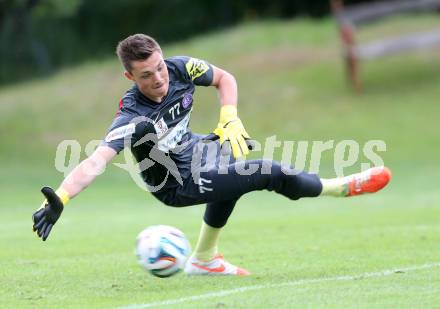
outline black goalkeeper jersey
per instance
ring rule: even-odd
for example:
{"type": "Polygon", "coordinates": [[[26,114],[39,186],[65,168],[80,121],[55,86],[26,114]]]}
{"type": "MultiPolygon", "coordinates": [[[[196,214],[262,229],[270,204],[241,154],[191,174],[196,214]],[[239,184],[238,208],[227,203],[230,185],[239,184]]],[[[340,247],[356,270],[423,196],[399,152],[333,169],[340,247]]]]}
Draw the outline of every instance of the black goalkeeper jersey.
{"type": "Polygon", "coordinates": [[[110,146],[118,153],[126,147],[130,148],[139,165],[141,176],[148,186],[163,190],[180,185],[183,179],[191,174],[191,161],[193,153],[193,146],[199,141],[200,137],[192,133],[188,127],[193,104],[193,96],[196,85],[205,86],[211,85],[213,77],[213,70],[210,64],[202,60],[184,56],[179,56],[165,59],[169,75],[169,88],[167,94],[160,103],[154,102],[143,95],[135,84],[120,101],[120,108],[101,145],[110,146]]]}

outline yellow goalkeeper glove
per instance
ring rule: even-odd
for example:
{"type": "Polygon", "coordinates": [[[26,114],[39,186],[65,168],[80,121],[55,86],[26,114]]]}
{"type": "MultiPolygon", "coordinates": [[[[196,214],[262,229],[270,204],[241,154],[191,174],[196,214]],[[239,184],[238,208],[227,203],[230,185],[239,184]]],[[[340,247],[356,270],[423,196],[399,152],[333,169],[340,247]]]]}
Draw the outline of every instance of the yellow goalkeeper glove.
{"type": "Polygon", "coordinates": [[[237,115],[237,110],[236,106],[232,105],[222,105],[220,112],[220,119],[217,127],[213,133],[219,137],[221,146],[225,142],[229,142],[231,146],[234,158],[238,158],[247,155],[251,146],[249,146],[247,140],[250,140],[250,137],[246,131],[241,121],[237,115]]]}

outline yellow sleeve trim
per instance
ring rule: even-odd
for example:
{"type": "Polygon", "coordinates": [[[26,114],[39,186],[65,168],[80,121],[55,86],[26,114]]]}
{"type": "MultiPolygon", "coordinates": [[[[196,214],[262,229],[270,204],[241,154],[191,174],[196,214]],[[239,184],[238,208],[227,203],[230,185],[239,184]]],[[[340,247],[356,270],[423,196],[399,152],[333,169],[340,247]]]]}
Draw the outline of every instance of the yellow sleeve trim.
{"type": "Polygon", "coordinates": [[[62,188],[58,188],[55,193],[59,196],[64,206],[68,203],[70,199],[69,196],[68,192],[62,188]]]}

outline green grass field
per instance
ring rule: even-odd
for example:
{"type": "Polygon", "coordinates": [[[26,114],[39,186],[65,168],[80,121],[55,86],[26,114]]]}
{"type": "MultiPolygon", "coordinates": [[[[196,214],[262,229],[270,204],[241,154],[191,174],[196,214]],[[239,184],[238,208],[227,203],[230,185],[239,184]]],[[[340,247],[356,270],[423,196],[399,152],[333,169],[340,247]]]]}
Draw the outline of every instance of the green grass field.
{"type": "MultiPolygon", "coordinates": [[[[293,202],[269,192],[252,193],[241,199],[222,235],[221,250],[229,261],[247,268],[254,275],[244,278],[189,278],[182,274],[166,279],[153,278],[138,266],[133,252],[136,235],[145,227],[155,224],[173,225],[184,231],[194,246],[205,207],[198,206],[179,209],[163,206],[149,194],[138,188],[126,172],[112,165],[95,183],[69,204],[47,242],[41,242],[31,231],[31,214],[43,201],[39,189],[44,185],[58,186],[64,176],[54,168],[55,151],[59,141],[76,138],[84,148],[88,141],[102,138],[116,111],[120,96],[130,84],[123,79],[120,65],[113,58],[63,71],[51,77],[0,89],[0,308],[116,308],[120,307],[235,308],[351,307],[362,308],[436,308],[440,302],[440,200],[438,186],[439,168],[440,59],[436,50],[401,55],[362,64],[365,95],[356,96],[346,87],[335,24],[328,20],[318,22],[297,21],[248,24],[223,32],[200,37],[164,48],[165,55],[186,54],[205,59],[232,72],[239,82],[240,114],[248,132],[260,141],[276,133],[278,140],[328,141],[357,140],[362,146],[367,140],[378,139],[386,141],[387,151],[380,154],[393,173],[392,183],[379,194],[349,199],[310,199],[293,202]]],[[[212,89],[199,89],[191,124],[195,132],[208,133],[216,125],[218,116],[216,94],[212,89]]],[[[333,152],[327,151],[322,158],[320,171],[324,177],[334,177],[333,152]]],[[[355,165],[345,170],[346,174],[360,169],[368,160],[361,155],[355,165]]],[[[373,28],[366,36],[393,28],[392,23],[373,28]]],[[[438,19],[427,18],[423,23],[439,23],[438,19]]]]}

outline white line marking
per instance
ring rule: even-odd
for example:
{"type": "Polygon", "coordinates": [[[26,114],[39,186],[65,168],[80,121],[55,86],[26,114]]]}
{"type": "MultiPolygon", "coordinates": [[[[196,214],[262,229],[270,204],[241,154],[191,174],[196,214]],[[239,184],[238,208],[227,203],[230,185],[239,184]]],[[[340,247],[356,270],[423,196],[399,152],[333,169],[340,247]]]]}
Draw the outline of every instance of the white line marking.
{"type": "Polygon", "coordinates": [[[348,281],[367,278],[387,276],[401,272],[405,272],[419,270],[428,269],[436,267],[440,267],[440,262],[433,263],[386,270],[355,275],[351,275],[310,279],[305,279],[283,282],[285,283],[258,285],[253,285],[227,290],[180,298],[176,299],[142,304],[136,304],[119,307],[119,309],[137,309],[171,305],[187,302],[195,301],[234,294],[255,290],[301,285],[308,284],[331,281],[348,281]]]}

